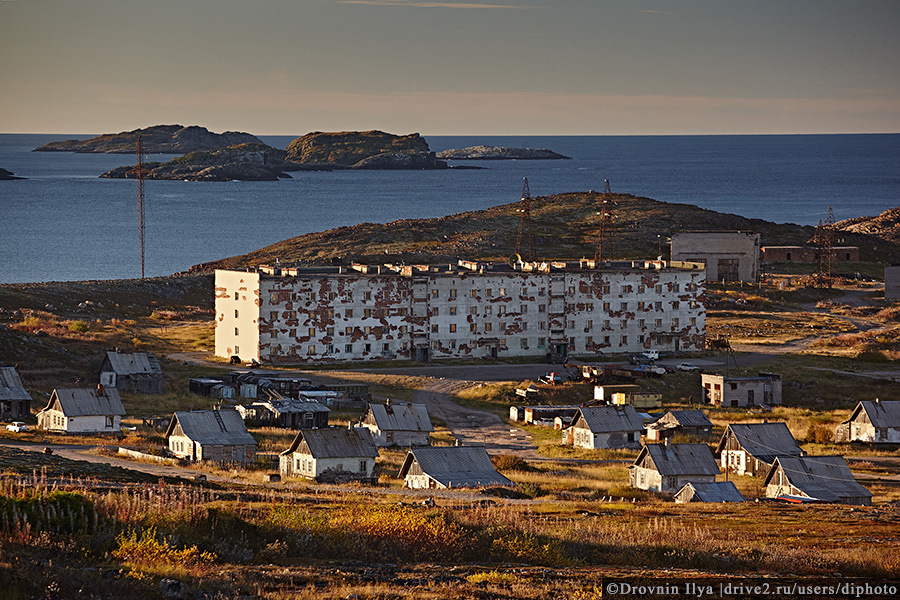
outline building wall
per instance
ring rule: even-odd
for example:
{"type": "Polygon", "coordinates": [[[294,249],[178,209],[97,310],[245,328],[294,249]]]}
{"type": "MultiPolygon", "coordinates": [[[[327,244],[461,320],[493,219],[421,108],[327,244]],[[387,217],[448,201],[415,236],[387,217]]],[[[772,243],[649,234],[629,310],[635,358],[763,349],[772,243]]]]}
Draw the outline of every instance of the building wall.
{"type": "Polygon", "coordinates": [[[6,400],[0,401],[0,420],[10,421],[15,420],[21,420],[31,415],[30,408],[31,401],[30,400],[6,400]]]}
{"type": "Polygon", "coordinates": [[[286,277],[227,271],[216,271],[216,355],[226,357],[237,354],[244,360],[293,363],[362,360],[527,356],[542,358],[550,351],[562,348],[568,355],[637,352],[651,348],[667,351],[698,351],[705,347],[704,275],[700,270],[635,268],[624,270],[555,270],[548,273],[471,271],[463,269],[450,272],[405,276],[393,273],[302,274],[286,277]]]}
{"type": "Polygon", "coordinates": [[[706,276],[709,281],[727,280],[732,281],[755,282],[759,279],[760,235],[742,232],[711,232],[685,232],[673,235],[671,245],[671,257],[673,261],[701,262],[706,264],[706,276]],[[731,264],[736,267],[736,271],[730,271],[731,264]]]}
{"type": "Polygon", "coordinates": [[[380,430],[376,424],[362,423],[361,426],[367,428],[372,434],[373,441],[376,447],[381,447],[396,446],[400,447],[425,446],[429,445],[429,432],[398,430],[388,431],[380,430]]]}
{"type": "Polygon", "coordinates": [[[372,479],[373,473],[376,458],[368,457],[315,458],[308,454],[295,452],[287,456],[280,456],[280,471],[283,476],[299,476],[314,479],[320,476],[329,469],[356,474],[361,478],[372,479]],[[360,466],[364,460],[365,468],[360,470],[360,466]]]}
{"type": "Polygon", "coordinates": [[[121,431],[121,416],[115,415],[111,417],[111,425],[107,425],[107,417],[102,415],[82,416],[66,417],[61,411],[53,410],[45,410],[38,414],[38,427],[42,429],[62,431],[69,433],[117,433],[121,431]]]}
{"type": "Polygon", "coordinates": [[[662,476],[657,470],[638,466],[635,466],[630,469],[630,486],[650,491],[665,492],[676,492],[689,482],[698,483],[715,483],[715,475],[678,475],[662,476]]]}
{"type": "Polygon", "coordinates": [[[885,300],[892,301],[900,300],[900,265],[893,265],[885,269],[885,300]]]}
{"type": "MultiPolygon", "coordinates": [[[[761,249],[763,262],[785,262],[808,263],[817,263],[819,259],[819,251],[817,247],[794,246],[768,246],[761,249]]],[[[859,262],[859,247],[832,247],[832,263],[859,262]]]]}
{"type": "Polygon", "coordinates": [[[587,449],[613,449],[630,448],[635,449],[640,448],[641,444],[640,438],[641,436],[640,432],[628,432],[594,433],[588,429],[579,427],[571,427],[572,445],[575,447],[587,449]],[[632,434],[632,440],[628,439],[630,433],[632,434]]]}
{"type": "Polygon", "coordinates": [[[168,449],[177,457],[188,460],[195,460],[195,455],[194,442],[185,436],[177,435],[170,435],[168,442],[168,449]]]}
{"type": "Polygon", "coordinates": [[[704,402],[726,407],[740,407],[757,406],[761,404],[778,405],[782,404],[782,382],[780,378],[726,378],[720,375],[708,374],[702,374],[701,381],[703,388],[703,398],[704,402]]]}

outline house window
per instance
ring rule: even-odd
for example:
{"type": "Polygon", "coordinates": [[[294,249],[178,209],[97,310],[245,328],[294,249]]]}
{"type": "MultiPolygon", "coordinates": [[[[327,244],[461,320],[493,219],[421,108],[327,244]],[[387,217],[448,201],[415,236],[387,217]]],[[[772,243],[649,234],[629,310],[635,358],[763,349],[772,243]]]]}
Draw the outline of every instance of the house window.
{"type": "Polygon", "coordinates": [[[451,300],[455,300],[457,296],[457,290],[455,289],[450,289],[449,293],[449,297],[451,300]]]}
{"type": "Polygon", "coordinates": [[[506,289],[505,287],[501,287],[500,289],[499,287],[499,295],[502,296],[506,296],[506,289]]]}
{"type": "Polygon", "coordinates": [[[501,305],[499,306],[498,307],[498,315],[501,315],[506,314],[506,307],[505,305],[501,305]]]}
{"type": "Polygon", "coordinates": [[[239,318],[239,312],[236,308],[234,312],[234,317],[237,318],[239,318]]]}
{"type": "Polygon", "coordinates": [[[239,299],[239,292],[234,292],[234,300],[238,301],[239,299]]]}
{"type": "Polygon", "coordinates": [[[353,349],[352,344],[346,344],[345,347],[345,352],[348,353],[352,353],[353,351],[353,349]]]}
{"type": "Polygon", "coordinates": [[[626,311],[627,309],[627,302],[622,302],[621,305],[621,309],[622,311],[626,311]]]}
{"type": "Polygon", "coordinates": [[[364,347],[364,351],[367,352],[367,353],[371,351],[371,345],[370,343],[366,343],[364,347]]]}
{"type": "Polygon", "coordinates": [[[487,288],[486,291],[486,296],[488,297],[492,297],[492,290],[491,288],[487,288]]]}
{"type": "Polygon", "coordinates": [[[603,310],[608,312],[610,309],[610,303],[608,302],[604,302],[603,305],[603,310]]]}
{"type": "Polygon", "coordinates": [[[390,344],[388,343],[384,343],[383,346],[383,352],[390,352],[390,344]]]}
{"type": "Polygon", "coordinates": [[[472,289],[471,292],[471,297],[473,298],[477,298],[477,291],[476,289],[472,289]]]}
{"type": "Polygon", "coordinates": [[[484,307],[484,314],[487,315],[491,314],[492,312],[492,306],[488,305],[484,307]]]}
{"type": "Polygon", "coordinates": [[[439,309],[438,307],[434,307],[432,310],[432,316],[439,316],[439,309]]]}
{"type": "Polygon", "coordinates": [[[522,314],[526,314],[528,311],[528,306],[523,304],[524,305],[520,305],[520,313],[522,314]]]}
{"type": "Polygon", "coordinates": [[[366,473],[367,471],[367,461],[365,460],[360,460],[359,463],[359,468],[358,472],[361,473],[366,473]]]}
{"type": "Polygon", "coordinates": [[[106,428],[110,429],[114,427],[114,417],[112,416],[106,416],[106,428]]]}
{"type": "Polygon", "coordinates": [[[364,292],[364,300],[369,301],[371,300],[371,291],[368,291],[364,292]]]}
{"type": "Polygon", "coordinates": [[[541,287],[539,290],[538,295],[540,296],[544,296],[545,294],[545,288],[541,287]]]}
{"type": "Polygon", "coordinates": [[[457,308],[456,306],[453,306],[449,307],[449,314],[452,315],[456,315],[457,313],[457,308]]]}
{"type": "Polygon", "coordinates": [[[235,354],[239,354],[240,350],[239,351],[239,346],[235,346],[234,350],[235,354]]]}
{"type": "Polygon", "coordinates": [[[546,311],[546,305],[539,305],[538,308],[539,313],[545,313],[546,311]]]}
{"type": "Polygon", "coordinates": [[[239,335],[239,330],[240,329],[236,328],[234,330],[234,335],[237,336],[239,335]]]}
{"type": "Polygon", "coordinates": [[[470,332],[474,333],[477,332],[477,324],[474,323],[470,323],[470,332]]]}

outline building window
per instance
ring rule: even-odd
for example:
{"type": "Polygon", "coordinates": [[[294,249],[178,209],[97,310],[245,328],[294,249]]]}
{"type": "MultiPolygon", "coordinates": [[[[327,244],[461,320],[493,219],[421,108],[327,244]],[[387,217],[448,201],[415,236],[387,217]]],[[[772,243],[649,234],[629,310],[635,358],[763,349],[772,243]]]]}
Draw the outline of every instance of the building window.
{"type": "Polygon", "coordinates": [[[540,296],[544,296],[545,294],[545,289],[544,287],[540,287],[539,290],[538,295],[540,296]]]}
{"type": "Polygon", "coordinates": [[[364,300],[369,301],[371,301],[371,297],[372,297],[371,291],[368,291],[364,292],[364,300]]]}
{"type": "Polygon", "coordinates": [[[484,327],[484,331],[488,332],[491,331],[492,331],[492,323],[488,322],[485,322],[484,327]]]}
{"type": "Polygon", "coordinates": [[[345,347],[345,352],[348,353],[352,353],[353,351],[353,349],[352,344],[346,344],[345,347]]]}
{"type": "Polygon", "coordinates": [[[628,340],[627,336],[623,335],[621,338],[621,344],[623,345],[627,345],[628,341],[628,340]]]}
{"type": "Polygon", "coordinates": [[[505,287],[501,287],[500,289],[499,287],[499,295],[502,296],[506,296],[506,289],[505,287]]]}
{"type": "Polygon", "coordinates": [[[450,333],[455,333],[456,331],[456,325],[457,324],[453,323],[449,325],[449,329],[450,333]]]}
{"type": "Polygon", "coordinates": [[[432,290],[432,298],[437,299],[439,296],[439,290],[435,288],[435,289],[432,290]]]}
{"type": "Polygon", "coordinates": [[[603,337],[603,343],[608,345],[609,343],[610,345],[610,335],[609,337],[608,335],[603,337]]]}
{"type": "Polygon", "coordinates": [[[364,309],[364,318],[370,318],[372,313],[372,310],[367,308],[368,309],[364,309]]]}
{"type": "Polygon", "coordinates": [[[348,327],[345,328],[345,335],[352,335],[353,331],[353,327],[348,326],[348,327]]]}
{"type": "Polygon", "coordinates": [[[432,310],[432,316],[439,316],[439,309],[438,307],[434,307],[432,310]]]}
{"type": "Polygon", "coordinates": [[[370,343],[366,343],[364,346],[364,351],[368,353],[369,352],[371,351],[371,345],[370,343]]]}
{"type": "Polygon", "coordinates": [[[234,317],[237,318],[239,318],[239,312],[236,308],[234,312],[234,317]]]}
{"type": "Polygon", "coordinates": [[[234,348],[235,355],[240,353],[239,346],[236,345],[234,348]]]}
{"type": "Polygon", "coordinates": [[[432,349],[434,350],[438,350],[439,348],[439,342],[437,341],[433,341],[432,344],[432,349]]]}
{"type": "Polygon", "coordinates": [[[540,349],[545,348],[546,342],[546,338],[538,338],[537,341],[537,347],[540,349]]]}
{"type": "Polygon", "coordinates": [[[326,353],[331,354],[335,353],[335,350],[334,345],[327,345],[326,348],[326,353]]]}
{"type": "Polygon", "coordinates": [[[486,293],[486,297],[492,297],[492,290],[491,288],[487,288],[485,291],[486,293]]]}
{"type": "Polygon", "coordinates": [[[239,300],[239,292],[234,292],[234,300],[237,301],[239,300]]]}
{"type": "Polygon", "coordinates": [[[451,300],[455,300],[457,296],[457,290],[455,289],[451,289],[450,288],[449,297],[451,300]]]}
{"type": "Polygon", "coordinates": [[[361,473],[367,473],[367,461],[365,460],[360,460],[359,463],[359,468],[358,472],[361,473]]]}
{"type": "Polygon", "coordinates": [[[638,322],[639,327],[642,328],[645,326],[645,320],[643,319],[639,319],[638,322]]]}
{"type": "Polygon", "coordinates": [[[569,286],[567,290],[567,294],[570,295],[574,295],[575,293],[575,287],[573,286],[569,286]]]}
{"type": "Polygon", "coordinates": [[[540,321],[542,322],[539,322],[539,329],[541,330],[545,330],[546,328],[546,324],[544,321],[540,321]]]}
{"type": "Polygon", "coordinates": [[[638,288],[638,294],[642,294],[645,293],[645,286],[643,285],[639,285],[638,288]]]}
{"type": "Polygon", "coordinates": [[[674,309],[678,309],[679,307],[679,302],[677,301],[673,301],[672,304],[672,308],[674,309]]]}
{"type": "Polygon", "coordinates": [[[384,343],[383,346],[383,352],[390,352],[390,344],[388,343],[384,343]]]}
{"type": "Polygon", "coordinates": [[[603,305],[603,311],[604,311],[608,312],[610,309],[610,303],[608,302],[604,302],[603,305]]]}
{"type": "Polygon", "coordinates": [[[347,318],[348,319],[353,317],[353,310],[351,309],[346,309],[345,312],[345,318],[347,318]]]}
{"type": "Polygon", "coordinates": [[[627,302],[622,302],[621,305],[621,310],[623,311],[627,311],[627,302]]]}
{"type": "Polygon", "coordinates": [[[640,312],[640,310],[644,310],[644,302],[639,300],[637,308],[640,312]]]}
{"type": "Polygon", "coordinates": [[[520,313],[522,314],[526,314],[528,311],[528,306],[523,304],[521,305],[520,306],[520,313]]]}
{"type": "Polygon", "coordinates": [[[371,332],[371,327],[369,326],[365,326],[364,329],[364,333],[365,335],[369,335],[371,332]]]}
{"type": "Polygon", "coordinates": [[[105,421],[106,419],[106,428],[110,428],[110,429],[114,427],[114,417],[112,416],[106,416],[105,421]]]}
{"type": "Polygon", "coordinates": [[[471,306],[470,309],[470,314],[475,315],[476,315],[478,311],[476,306],[471,306]]]}
{"type": "Polygon", "coordinates": [[[309,345],[308,350],[308,355],[312,355],[316,353],[315,346],[316,345],[309,345]]]}
{"type": "Polygon", "coordinates": [[[473,298],[477,298],[477,291],[476,289],[472,289],[471,292],[471,297],[473,298]]]}
{"type": "Polygon", "coordinates": [[[673,317],[673,328],[678,328],[679,324],[679,320],[676,316],[674,319],[673,317]]]}
{"type": "Polygon", "coordinates": [[[521,344],[521,348],[524,349],[528,349],[528,338],[522,338],[520,342],[521,344]]]}
{"type": "Polygon", "coordinates": [[[457,314],[457,308],[456,306],[452,306],[450,307],[449,308],[449,314],[452,316],[457,314]]]}
{"type": "Polygon", "coordinates": [[[308,331],[308,335],[310,338],[314,338],[316,335],[316,329],[314,328],[309,328],[308,331]]]}
{"type": "Polygon", "coordinates": [[[326,330],[326,335],[333,338],[335,330],[334,327],[327,327],[326,330]]]}
{"type": "Polygon", "coordinates": [[[505,305],[501,305],[499,306],[498,307],[498,315],[501,315],[506,314],[506,307],[505,305]]]}
{"type": "Polygon", "coordinates": [[[538,308],[539,313],[545,313],[546,311],[546,305],[539,305],[538,308]]]}
{"type": "Polygon", "coordinates": [[[437,334],[439,331],[438,326],[439,325],[435,324],[431,326],[431,332],[435,334],[437,334]]]}
{"type": "Polygon", "coordinates": [[[655,326],[658,328],[662,326],[662,319],[656,319],[655,322],[655,326]]]}
{"type": "Polygon", "coordinates": [[[234,335],[237,336],[239,335],[239,330],[240,329],[236,328],[234,330],[234,335]]]}
{"type": "Polygon", "coordinates": [[[399,330],[401,334],[406,334],[408,330],[408,326],[407,325],[404,325],[400,326],[399,330]]]}
{"type": "Polygon", "coordinates": [[[470,323],[470,332],[474,333],[477,332],[477,325],[474,323],[470,323]]]}
{"type": "Polygon", "coordinates": [[[691,317],[690,320],[690,325],[696,325],[696,319],[695,317],[691,317]]]}
{"type": "Polygon", "coordinates": [[[491,314],[492,312],[492,306],[488,305],[484,307],[484,314],[487,315],[491,314]]]}

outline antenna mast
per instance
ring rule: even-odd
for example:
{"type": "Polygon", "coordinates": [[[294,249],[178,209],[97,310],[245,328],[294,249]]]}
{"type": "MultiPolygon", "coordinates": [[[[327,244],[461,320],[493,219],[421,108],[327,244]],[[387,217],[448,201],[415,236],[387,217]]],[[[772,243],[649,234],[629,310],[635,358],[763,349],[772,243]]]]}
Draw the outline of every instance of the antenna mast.
{"type": "Polygon", "coordinates": [[[599,229],[597,241],[597,247],[595,255],[595,262],[598,269],[602,266],[603,245],[606,226],[611,217],[610,210],[609,196],[611,192],[609,180],[605,178],[603,192],[601,196],[600,219],[599,229]]]}
{"type": "Polygon", "coordinates": [[[531,213],[531,197],[527,178],[524,179],[521,201],[522,208],[520,209],[522,216],[518,232],[515,250],[515,255],[521,255],[522,248],[521,248],[523,233],[527,227],[528,254],[524,258],[529,262],[535,262],[535,252],[531,213]]]}
{"type": "Polygon", "coordinates": [[[826,218],[824,222],[820,220],[816,230],[815,240],[817,248],[818,258],[818,263],[817,284],[831,287],[832,283],[833,242],[834,226],[834,217],[832,207],[829,205],[826,218]]]}
{"type": "Polygon", "coordinates": [[[144,155],[142,141],[142,136],[138,135],[136,146],[136,164],[134,168],[128,171],[129,174],[134,174],[137,182],[138,204],[138,221],[141,270],[141,279],[145,278],[144,242],[145,224],[144,197],[144,177],[149,171],[144,168],[143,159],[144,155]]]}

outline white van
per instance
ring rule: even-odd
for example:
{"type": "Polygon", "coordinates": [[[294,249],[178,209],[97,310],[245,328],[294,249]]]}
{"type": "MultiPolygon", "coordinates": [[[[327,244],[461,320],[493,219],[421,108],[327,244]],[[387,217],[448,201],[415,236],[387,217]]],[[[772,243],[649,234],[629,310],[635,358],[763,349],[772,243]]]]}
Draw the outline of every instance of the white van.
{"type": "Polygon", "coordinates": [[[645,351],[641,354],[646,358],[652,360],[659,360],[659,350],[650,349],[645,351]]]}

